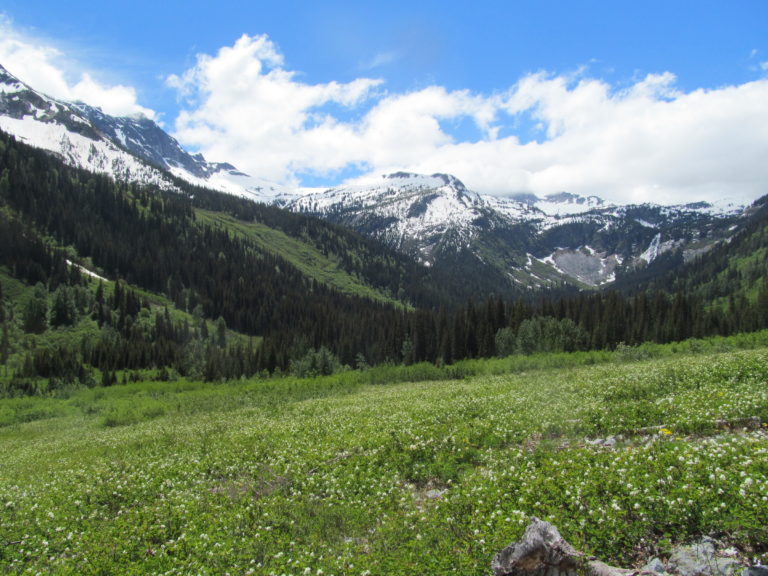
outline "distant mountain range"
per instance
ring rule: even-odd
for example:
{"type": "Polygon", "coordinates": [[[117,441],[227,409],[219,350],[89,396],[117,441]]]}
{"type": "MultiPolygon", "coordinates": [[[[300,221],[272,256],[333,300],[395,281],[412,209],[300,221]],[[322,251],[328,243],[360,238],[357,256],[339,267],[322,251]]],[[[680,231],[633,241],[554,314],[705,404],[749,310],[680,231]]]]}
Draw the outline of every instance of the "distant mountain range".
{"type": "Polygon", "coordinates": [[[155,122],[143,117],[114,117],[86,104],[58,101],[34,90],[0,67],[0,128],[28,144],[48,150],[73,166],[169,190],[178,189],[177,178],[201,186],[325,219],[379,240],[427,265],[456,269],[457,281],[465,274],[487,274],[513,286],[530,288],[563,286],[599,287],[658,264],[659,256],[674,254],[678,257],[664,259],[667,268],[702,254],[740,230],[744,207],[715,207],[705,202],[680,206],[638,205],[618,206],[595,196],[586,197],[563,192],[541,198],[527,193],[503,198],[475,193],[453,176],[446,174],[423,175],[400,172],[307,195],[244,173],[230,164],[208,162],[201,154],[190,154],[155,122]]]}
{"type": "Polygon", "coordinates": [[[585,197],[563,192],[542,198],[530,195],[504,198],[478,194],[469,190],[455,177],[444,174],[425,175],[396,173],[356,185],[331,189],[321,193],[302,196],[285,204],[289,209],[319,216],[377,238],[429,265],[451,260],[473,261],[475,268],[486,266],[504,274],[514,283],[532,287],[556,286],[564,282],[591,287],[611,284],[617,276],[651,264],[660,254],[679,250],[685,261],[704,252],[729,235],[742,210],[721,211],[706,203],[681,206],[636,205],[624,206],[613,205],[595,196],[585,197]]]}

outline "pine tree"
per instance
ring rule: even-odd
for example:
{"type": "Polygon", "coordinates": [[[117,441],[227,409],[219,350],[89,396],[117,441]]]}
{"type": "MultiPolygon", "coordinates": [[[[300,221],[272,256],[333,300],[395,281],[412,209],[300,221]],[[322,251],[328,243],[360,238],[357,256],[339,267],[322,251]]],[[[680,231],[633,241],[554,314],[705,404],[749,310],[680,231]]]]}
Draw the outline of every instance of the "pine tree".
{"type": "Polygon", "coordinates": [[[52,326],[60,326],[71,325],[76,322],[77,310],[74,299],[74,294],[72,289],[65,285],[60,285],[54,293],[50,314],[50,322],[52,326]]]}
{"type": "Polygon", "coordinates": [[[48,297],[46,288],[42,283],[38,283],[34,289],[32,297],[28,300],[23,312],[23,319],[24,331],[32,333],[42,333],[47,329],[48,319],[48,297]]]}
{"type": "Polygon", "coordinates": [[[2,335],[0,335],[0,363],[5,364],[7,361],[11,351],[9,332],[10,330],[8,322],[3,322],[1,326],[2,330],[2,335]]]}

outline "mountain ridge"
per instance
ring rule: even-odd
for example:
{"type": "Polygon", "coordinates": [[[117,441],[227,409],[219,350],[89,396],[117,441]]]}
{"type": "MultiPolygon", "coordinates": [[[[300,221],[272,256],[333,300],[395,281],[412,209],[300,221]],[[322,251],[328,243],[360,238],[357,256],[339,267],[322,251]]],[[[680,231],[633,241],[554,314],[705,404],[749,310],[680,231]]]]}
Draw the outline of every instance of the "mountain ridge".
{"type": "Polygon", "coordinates": [[[475,261],[475,266],[494,266],[514,283],[536,287],[570,284],[585,287],[596,287],[612,283],[618,274],[649,264],[659,255],[671,250],[681,250],[699,254],[728,236],[728,228],[738,221],[740,211],[722,212],[705,203],[679,206],[637,205],[615,205],[596,196],[585,197],[563,192],[540,198],[536,196],[498,197],[479,194],[470,190],[456,177],[439,173],[428,175],[400,172],[300,197],[283,205],[290,210],[318,216],[376,238],[401,251],[411,254],[426,265],[434,265],[450,252],[475,261]]]}
{"type": "Polygon", "coordinates": [[[52,151],[69,164],[113,176],[117,179],[155,185],[165,190],[179,190],[174,177],[204,187],[328,220],[383,242],[428,266],[443,265],[456,266],[470,274],[499,274],[509,284],[534,288],[570,285],[583,288],[611,285],[618,276],[648,264],[669,250],[698,255],[729,236],[729,226],[738,226],[740,212],[699,202],[682,206],[616,205],[594,195],[584,196],[562,191],[543,196],[521,194],[504,197],[478,194],[453,175],[442,173],[427,175],[398,172],[306,194],[245,174],[229,163],[210,163],[200,154],[191,154],[152,120],[145,117],[114,117],[84,103],[66,103],[35,91],[0,66],[0,127],[29,143],[52,151]]]}

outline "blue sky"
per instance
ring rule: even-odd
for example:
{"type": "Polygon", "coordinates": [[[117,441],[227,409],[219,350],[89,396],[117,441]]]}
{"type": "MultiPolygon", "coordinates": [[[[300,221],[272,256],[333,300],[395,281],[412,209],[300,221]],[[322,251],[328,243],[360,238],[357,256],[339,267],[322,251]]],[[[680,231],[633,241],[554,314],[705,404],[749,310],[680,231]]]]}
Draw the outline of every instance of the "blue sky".
{"type": "Polygon", "coordinates": [[[212,160],[229,161],[261,177],[302,185],[331,185],[362,174],[398,169],[453,172],[476,190],[499,194],[530,191],[543,194],[565,189],[624,200],[753,197],[767,193],[765,173],[747,166],[766,154],[765,109],[759,105],[768,74],[768,3],[762,0],[721,2],[685,1],[387,2],[178,2],[170,1],[52,2],[5,0],[0,5],[0,62],[23,80],[55,96],[84,99],[115,113],[143,111],[158,120],[190,150],[199,150],[212,160]],[[753,150],[750,154],[711,165],[734,150],[753,150]]]}

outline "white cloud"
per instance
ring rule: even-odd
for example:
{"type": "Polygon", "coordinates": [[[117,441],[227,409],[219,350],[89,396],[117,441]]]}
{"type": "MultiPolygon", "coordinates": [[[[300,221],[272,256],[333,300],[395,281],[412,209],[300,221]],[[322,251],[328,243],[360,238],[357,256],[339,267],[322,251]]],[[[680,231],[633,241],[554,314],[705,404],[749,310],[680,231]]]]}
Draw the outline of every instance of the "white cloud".
{"type": "Polygon", "coordinates": [[[373,167],[403,165],[451,143],[451,138],[441,128],[440,121],[469,115],[490,138],[497,105],[491,100],[462,91],[449,93],[442,87],[431,87],[412,93],[389,95],[375,92],[381,80],[361,78],[345,84],[334,82],[310,85],[301,82],[295,73],[281,68],[282,59],[267,36],[250,37],[244,34],[232,47],[222,48],[216,56],[199,55],[195,66],[180,76],[170,76],[168,84],[176,88],[188,107],[177,119],[175,135],[184,143],[199,149],[210,159],[227,160],[260,177],[291,181],[297,171],[331,175],[352,165],[373,167]],[[323,109],[331,103],[349,112],[361,110],[365,113],[355,121],[345,121],[323,109]]]}
{"type": "Polygon", "coordinates": [[[77,83],[70,87],[70,95],[64,98],[82,101],[94,106],[99,107],[108,114],[116,116],[129,116],[141,114],[149,118],[155,119],[155,114],[152,110],[139,105],[137,101],[137,91],[132,87],[121,85],[105,86],[97,82],[87,73],[83,73],[77,83]]]}
{"type": "MultiPolygon", "coordinates": [[[[306,83],[299,72],[288,70],[281,52],[267,36],[244,36],[213,55],[199,55],[194,67],[166,80],[176,90],[184,108],[175,120],[175,134],[183,144],[200,151],[212,160],[229,161],[255,176],[295,184],[302,174],[315,174],[330,179],[353,173],[379,174],[398,170],[453,173],[476,191],[497,194],[531,192],[542,195],[562,190],[599,195],[617,201],[674,203],[728,197],[748,202],[768,192],[768,111],[768,77],[738,85],[684,92],[676,87],[675,76],[669,72],[649,75],[619,88],[582,71],[569,75],[531,74],[491,95],[433,86],[405,93],[389,93],[380,79],[362,77],[349,82],[306,83]],[[536,142],[517,137],[519,127],[531,123],[541,128],[536,142]],[[475,141],[464,140],[453,127],[470,122],[477,127],[475,141]]],[[[155,112],[140,105],[134,87],[101,83],[94,72],[83,72],[51,43],[20,32],[0,14],[0,64],[32,86],[55,97],[82,100],[117,115],[142,113],[153,118],[155,112]]],[[[383,53],[370,62],[381,66],[396,55],[383,53]]]]}
{"type": "Polygon", "coordinates": [[[580,72],[569,76],[530,74],[503,93],[485,95],[435,86],[396,95],[383,90],[379,80],[361,78],[349,83],[305,84],[296,73],[284,69],[279,51],[266,36],[243,36],[231,47],[222,48],[215,56],[200,55],[194,68],[169,80],[185,99],[187,108],[176,121],[177,138],[217,160],[228,160],[254,175],[294,183],[299,173],[334,175],[352,167],[374,174],[397,170],[453,173],[476,191],[499,194],[530,192],[542,195],[562,190],[599,195],[616,201],[673,203],[729,197],[747,202],[767,192],[768,166],[764,159],[768,153],[768,80],[759,80],[741,85],[685,93],[677,89],[673,73],[651,74],[621,89],[580,72]],[[515,136],[498,136],[513,131],[521,115],[528,115],[543,128],[544,140],[523,143],[515,136]],[[459,119],[470,119],[479,129],[483,137],[477,141],[457,141],[445,126],[459,119]],[[328,103],[337,105],[335,113],[327,110],[328,103]]]}
{"type": "Polygon", "coordinates": [[[522,79],[505,100],[505,109],[514,114],[530,111],[547,129],[548,138],[542,142],[520,143],[513,137],[471,144],[457,143],[439,147],[406,168],[426,172],[444,170],[453,172],[476,190],[491,193],[532,192],[541,195],[561,190],[598,195],[617,201],[675,203],[702,200],[716,201],[726,197],[745,202],[767,193],[768,167],[762,160],[768,152],[768,115],[763,104],[768,96],[768,81],[758,81],[738,86],[681,94],[673,89],[674,78],[670,75],[651,76],[618,93],[604,82],[588,78],[572,84],[565,78],[536,75],[522,79]]]}
{"type": "Polygon", "coordinates": [[[16,29],[7,17],[0,15],[0,64],[22,81],[39,91],[56,98],[73,101],[80,100],[94,106],[101,107],[104,112],[116,116],[142,114],[150,118],[156,117],[153,110],[139,105],[136,91],[133,87],[121,85],[108,86],[99,82],[86,72],[72,73],[73,65],[67,61],[63,53],[48,42],[23,33],[16,29]]]}
{"type": "Polygon", "coordinates": [[[310,85],[297,80],[296,73],[281,68],[282,58],[273,44],[266,36],[251,37],[244,34],[233,46],[220,49],[216,56],[199,55],[195,66],[180,76],[172,76],[167,80],[169,85],[178,89],[188,109],[181,112],[176,122],[176,136],[184,143],[199,149],[209,158],[229,161],[258,176],[283,181],[290,181],[295,170],[307,170],[327,173],[365,159],[355,147],[359,139],[356,127],[339,121],[322,107],[333,104],[352,110],[370,97],[379,80],[363,78],[345,84],[334,82],[310,85]]]}

